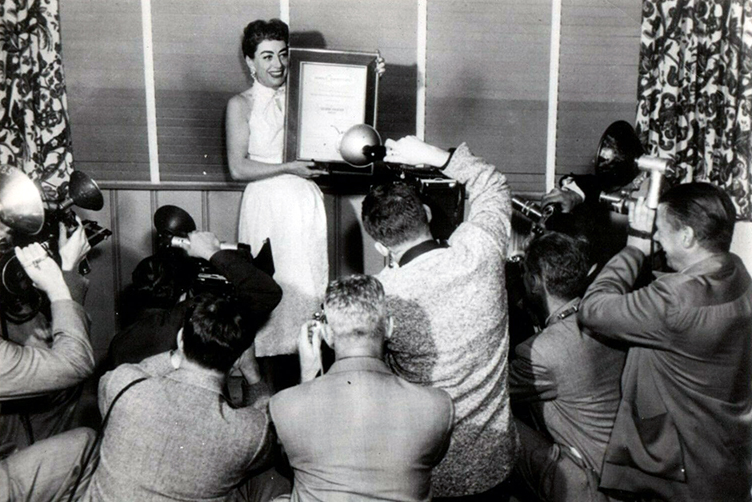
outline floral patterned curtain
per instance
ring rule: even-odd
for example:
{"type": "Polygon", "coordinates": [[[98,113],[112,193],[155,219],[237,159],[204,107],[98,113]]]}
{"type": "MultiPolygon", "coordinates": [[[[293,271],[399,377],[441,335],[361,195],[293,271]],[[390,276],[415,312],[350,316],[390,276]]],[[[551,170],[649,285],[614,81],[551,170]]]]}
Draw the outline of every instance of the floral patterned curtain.
{"type": "Polygon", "coordinates": [[[679,172],[680,181],[708,181],[725,189],[735,202],[740,219],[752,220],[750,189],[752,167],[752,0],[643,0],[643,7],[636,129],[643,144],[648,146],[650,155],[673,158],[679,172]]]}
{"type": "Polygon", "coordinates": [[[59,200],[64,195],[72,166],[72,156],[64,77],[61,57],[58,0],[0,0],[0,163],[19,168],[41,185],[48,200],[59,200]]]}

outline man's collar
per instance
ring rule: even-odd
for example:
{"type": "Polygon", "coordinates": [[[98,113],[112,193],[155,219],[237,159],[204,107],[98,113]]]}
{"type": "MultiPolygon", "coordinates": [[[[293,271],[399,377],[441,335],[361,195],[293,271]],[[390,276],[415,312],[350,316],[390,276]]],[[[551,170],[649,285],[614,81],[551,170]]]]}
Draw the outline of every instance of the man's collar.
{"type": "Polygon", "coordinates": [[[434,239],[428,239],[408,249],[402,256],[399,261],[399,266],[402,267],[419,256],[435,249],[448,247],[448,244],[439,242],[434,239]]]}
{"type": "Polygon", "coordinates": [[[566,318],[578,312],[581,299],[578,297],[571,300],[559,308],[549,315],[545,322],[545,326],[548,326],[566,318]]]}

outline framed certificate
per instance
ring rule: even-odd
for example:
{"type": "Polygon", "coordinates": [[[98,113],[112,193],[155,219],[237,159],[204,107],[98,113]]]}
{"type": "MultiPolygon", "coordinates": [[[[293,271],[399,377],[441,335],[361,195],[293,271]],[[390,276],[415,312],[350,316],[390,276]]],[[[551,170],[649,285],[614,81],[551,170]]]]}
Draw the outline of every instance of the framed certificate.
{"type": "Polygon", "coordinates": [[[306,160],[336,164],[336,171],[370,174],[371,168],[357,168],[346,164],[339,153],[339,143],[342,136],[352,125],[365,124],[376,126],[378,79],[375,69],[378,53],[353,52],[318,49],[306,49],[290,48],[285,137],[285,161],[306,160]]]}

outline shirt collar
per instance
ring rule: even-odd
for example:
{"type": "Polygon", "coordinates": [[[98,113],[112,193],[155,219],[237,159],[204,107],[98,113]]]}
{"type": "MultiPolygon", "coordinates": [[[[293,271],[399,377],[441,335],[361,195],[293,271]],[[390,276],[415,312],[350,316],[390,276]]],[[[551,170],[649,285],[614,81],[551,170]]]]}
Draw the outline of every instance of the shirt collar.
{"type": "Polygon", "coordinates": [[[434,240],[436,239],[429,239],[412,247],[405,252],[399,260],[399,266],[402,267],[419,256],[435,249],[448,247],[448,244],[434,240]]]}
{"type": "Polygon", "coordinates": [[[576,314],[579,308],[579,305],[581,298],[578,297],[571,300],[549,315],[545,322],[545,326],[548,326],[566,318],[574,314],[576,314]]]}

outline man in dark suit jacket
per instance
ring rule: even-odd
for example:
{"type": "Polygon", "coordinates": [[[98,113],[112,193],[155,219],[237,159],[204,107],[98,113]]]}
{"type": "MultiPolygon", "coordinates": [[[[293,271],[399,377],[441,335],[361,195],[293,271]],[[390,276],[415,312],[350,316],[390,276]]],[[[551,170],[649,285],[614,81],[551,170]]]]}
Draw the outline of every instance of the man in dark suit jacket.
{"type": "Polygon", "coordinates": [[[614,340],[626,342],[630,347],[622,379],[622,398],[601,473],[601,488],[639,493],[668,500],[749,501],[752,484],[752,281],[740,259],[729,252],[736,212],[728,195],[708,183],[689,183],[673,187],[662,195],[656,215],[640,198],[629,214],[630,228],[627,246],[606,265],[584,296],[579,313],[581,322],[592,330],[614,340]],[[640,269],[651,252],[651,238],[664,249],[668,264],[676,272],[662,275],[646,287],[634,290],[633,286],[640,269]]]}
{"type": "Polygon", "coordinates": [[[303,383],[283,391],[271,398],[270,409],[273,421],[294,473],[292,500],[299,501],[325,500],[331,502],[355,500],[427,501],[431,498],[430,480],[432,467],[441,460],[447,448],[453,424],[453,406],[450,396],[443,390],[412,384],[392,374],[383,360],[384,343],[391,331],[391,319],[387,317],[383,287],[376,278],[357,275],[331,283],[327,290],[324,309],[327,324],[309,323],[301,330],[299,345],[303,383]],[[334,351],[336,360],[325,375],[315,378],[320,366],[320,341],[322,337],[334,351]]]}

